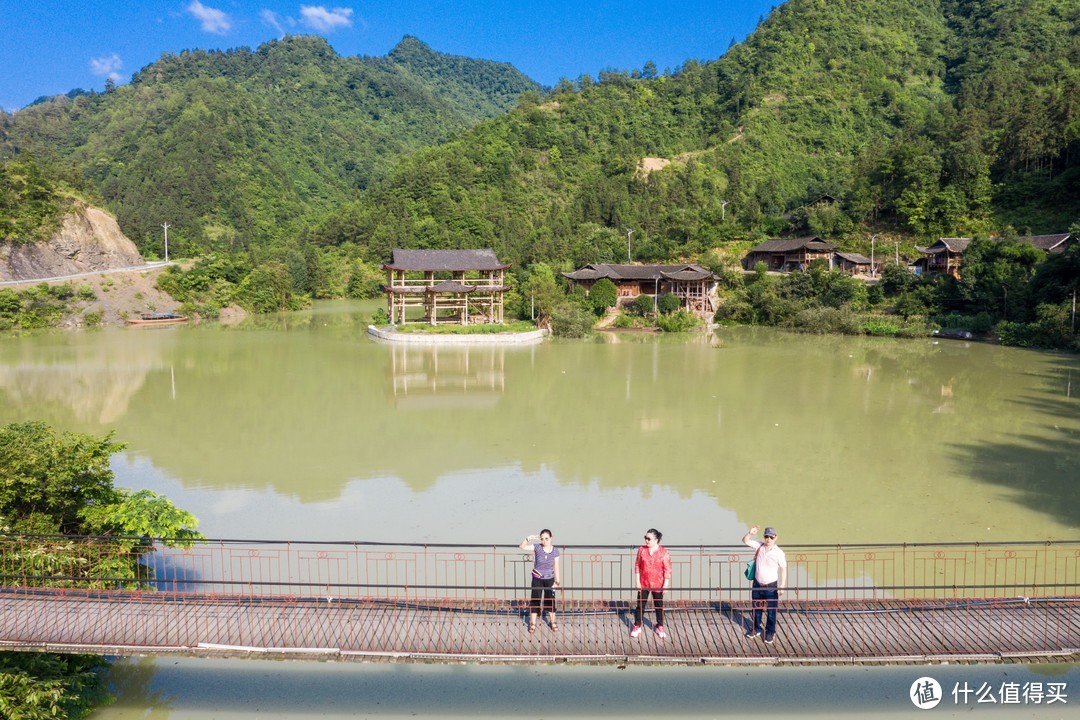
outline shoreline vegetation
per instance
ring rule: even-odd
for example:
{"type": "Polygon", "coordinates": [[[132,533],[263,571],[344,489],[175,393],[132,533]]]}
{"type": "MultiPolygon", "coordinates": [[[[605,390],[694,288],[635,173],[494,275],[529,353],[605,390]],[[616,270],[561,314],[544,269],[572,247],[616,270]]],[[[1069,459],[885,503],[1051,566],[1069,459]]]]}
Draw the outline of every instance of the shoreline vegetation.
{"type": "MultiPolygon", "coordinates": [[[[130,490],[114,487],[110,458],[126,446],[106,437],[54,430],[43,422],[23,422],[0,427],[0,533],[23,538],[23,551],[5,553],[4,584],[23,582],[18,579],[55,575],[60,579],[41,582],[54,586],[72,582],[116,585],[118,578],[127,587],[146,589],[150,580],[138,558],[150,550],[146,537],[168,538],[173,546],[200,538],[197,518],[172,504],[166,497],[148,490],[130,490]],[[97,538],[93,542],[123,547],[124,553],[98,552],[92,546],[68,540],[74,535],[97,538]],[[128,559],[116,562],[117,555],[128,559]]],[[[108,663],[102,656],[22,652],[0,652],[0,717],[40,720],[51,718],[82,719],[97,706],[110,701],[102,671],[108,663]]]]}
{"type": "MultiPolygon", "coordinates": [[[[510,276],[506,298],[509,321],[501,325],[411,324],[394,327],[396,333],[416,335],[478,335],[527,332],[544,327],[557,337],[584,338],[599,330],[697,331],[710,326],[762,325],[802,332],[908,338],[970,334],[971,338],[1022,347],[1080,352],[1080,344],[1074,299],[1080,286],[1080,245],[1051,256],[1015,240],[975,239],[965,255],[960,278],[944,275],[918,276],[902,264],[886,264],[877,279],[858,278],[829,268],[818,260],[803,271],[771,274],[761,264],[751,272],[732,269],[715,252],[704,259],[719,276],[717,295],[718,308],[711,318],[700,318],[679,307],[678,299],[670,295],[642,296],[618,306],[614,287],[601,280],[587,294],[580,288],[569,289],[558,274],[567,264],[535,263],[510,276]]],[[[229,306],[262,315],[310,306],[312,296],[295,292],[284,264],[239,273],[236,259],[211,256],[159,273],[154,288],[178,300],[180,313],[203,319],[217,319],[229,306]]],[[[0,331],[16,332],[55,327],[95,327],[104,324],[100,309],[95,309],[96,294],[118,287],[111,281],[99,288],[68,282],[38,284],[20,289],[0,288],[0,331]]],[[[382,293],[376,268],[361,261],[350,263],[342,291],[326,298],[370,299],[382,293]]],[[[390,326],[385,309],[377,309],[370,322],[381,329],[390,326]]]]}

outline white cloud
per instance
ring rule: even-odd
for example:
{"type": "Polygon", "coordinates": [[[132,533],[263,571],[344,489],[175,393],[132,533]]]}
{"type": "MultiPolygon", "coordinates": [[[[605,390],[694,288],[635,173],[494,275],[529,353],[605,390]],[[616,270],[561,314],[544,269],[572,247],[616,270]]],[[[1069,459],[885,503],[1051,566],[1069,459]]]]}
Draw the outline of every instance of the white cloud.
{"type": "Polygon", "coordinates": [[[105,77],[117,82],[121,79],[119,72],[122,66],[122,61],[118,54],[114,53],[110,55],[96,58],[92,58],[89,62],[90,69],[93,74],[98,76],[105,77]]]}
{"type": "Polygon", "coordinates": [[[274,28],[280,36],[286,35],[282,22],[282,18],[274,11],[267,9],[260,10],[260,16],[264,23],[274,28]]]}
{"type": "Polygon", "coordinates": [[[319,32],[328,33],[342,27],[351,27],[353,23],[352,18],[353,12],[352,8],[338,8],[328,9],[323,6],[307,6],[301,5],[300,10],[303,24],[319,32]]]}
{"type": "Polygon", "coordinates": [[[205,6],[198,0],[194,0],[185,8],[188,12],[200,21],[202,30],[213,34],[224,35],[231,29],[232,23],[227,13],[217,9],[205,6]]]}

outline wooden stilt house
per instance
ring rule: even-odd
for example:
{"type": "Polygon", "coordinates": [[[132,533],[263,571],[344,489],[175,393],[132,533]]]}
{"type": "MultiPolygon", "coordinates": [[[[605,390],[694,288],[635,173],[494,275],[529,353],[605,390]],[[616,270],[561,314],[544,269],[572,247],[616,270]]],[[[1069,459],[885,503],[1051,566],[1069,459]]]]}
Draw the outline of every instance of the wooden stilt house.
{"type": "Polygon", "coordinates": [[[391,260],[383,265],[387,273],[386,290],[391,324],[422,323],[432,324],[449,323],[465,325],[504,322],[505,269],[510,266],[500,262],[491,249],[443,250],[421,250],[393,249],[391,260]]]}

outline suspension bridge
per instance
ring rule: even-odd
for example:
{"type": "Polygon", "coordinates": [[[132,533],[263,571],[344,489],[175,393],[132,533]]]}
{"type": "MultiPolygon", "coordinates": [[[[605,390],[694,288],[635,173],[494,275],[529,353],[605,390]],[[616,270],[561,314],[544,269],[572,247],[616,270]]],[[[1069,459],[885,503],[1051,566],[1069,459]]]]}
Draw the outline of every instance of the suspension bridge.
{"type": "Polygon", "coordinates": [[[1080,542],[823,546],[785,546],[789,561],[788,591],[780,602],[775,643],[745,638],[753,608],[743,570],[752,553],[743,546],[669,546],[674,572],[666,598],[666,639],[654,635],[649,612],[644,634],[629,638],[633,605],[632,568],[636,547],[562,546],[562,588],[557,599],[557,630],[548,621],[529,634],[528,589],[532,558],[513,546],[201,540],[178,547],[146,539],[136,546],[99,538],[36,538],[0,536],[0,649],[117,655],[183,655],[229,657],[276,657],[418,662],[771,664],[1079,661],[1080,657],[1080,542]]]}

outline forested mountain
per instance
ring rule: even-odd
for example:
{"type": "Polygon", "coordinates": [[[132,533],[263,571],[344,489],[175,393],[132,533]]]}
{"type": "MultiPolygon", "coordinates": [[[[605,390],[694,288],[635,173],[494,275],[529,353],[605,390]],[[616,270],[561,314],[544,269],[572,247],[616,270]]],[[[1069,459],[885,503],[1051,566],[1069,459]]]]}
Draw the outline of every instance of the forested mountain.
{"type": "Polygon", "coordinates": [[[169,221],[176,252],[267,245],[288,238],[353,196],[407,153],[442,142],[481,120],[505,112],[522,92],[539,90],[539,86],[507,64],[442,55],[408,36],[388,56],[341,58],[319,37],[287,37],[252,50],[167,54],[135,75],[129,85],[108,88],[106,93],[56,97],[0,119],[0,139],[8,156],[30,154],[51,174],[85,178],[85,189],[115,211],[125,232],[142,246],[161,235],[160,223],[169,221]]]}
{"type": "Polygon", "coordinates": [[[340,58],[318,37],[292,37],[251,50],[170,54],[139,72],[130,84],[102,93],[55,98],[1,119],[4,156],[32,153],[47,173],[100,198],[141,247],[158,242],[161,222],[169,222],[176,253],[253,248],[257,264],[278,251],[299,287],[317,295],[313,257],[330,248],[377,263],[394,247],[492,247],[519,267],[533,260],[608,261],[625,257],[627,228],[632,229],[634,259],[689,257],[728,239],[811,232],[857,243],[871,233],[890,232],[918,243],[940,236],[1065,231],[1080,220],[1080,5],[1076,0],[791,0],[775,10],[748,39],[712,62],[693,61],[659,76],[654,66],[561,82],[547,97],[510,66],[441,55],[410,36],[383,58],[340,58]]]}
{"type": "Polygon", "coordinates": [[[944,235],[988,234],[1012,227],[1020,233],[1064,231],[1080,219],[1080,8],[1075,0],[791,0],[774,11],[754,34],[713,63],[689,61],[675,72],[654,78],[653,68],[561,83],[544,102],[527,100],[507,116],[483,124],[452,143],[411,156],[385,181],[320,226],[311,236],[323,244],[356,241],[378,259],[392,246],[425,247],[491,246],[516,264],[534,260],[611,261],[626,256],[626,228],[634,229],[635,260],[694,255],[724,239],[801,232],[856,238],[880,229],[901,233],[917,241],[944,235]],[[825,194],[837,202],[814,203],[825,194]]]}

